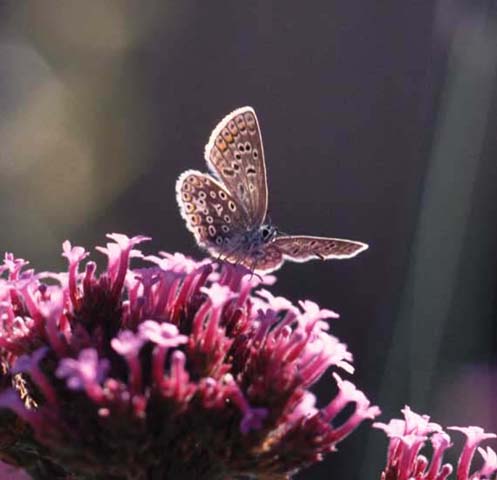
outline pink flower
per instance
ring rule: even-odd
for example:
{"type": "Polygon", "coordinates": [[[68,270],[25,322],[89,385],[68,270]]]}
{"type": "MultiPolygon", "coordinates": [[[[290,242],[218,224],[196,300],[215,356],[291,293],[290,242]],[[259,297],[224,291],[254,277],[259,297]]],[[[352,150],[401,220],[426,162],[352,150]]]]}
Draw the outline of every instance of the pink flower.
{"type": "MultiPolygon", "coordinates": [[[[227,476],[285,476],[321,459],[365,420],[373,419],[379,412],[351,382],[334,375],[339,393],[321,408],[316,407],[315,398],[309,389],[331,369],[352,372],[352,356],[346,345],[330,334],[327,320],[338,317],[333,311],[322,309],[308,300],[297,305],[262,288],[275,282],[274,276],[259,277],[239,266],[194,261],[179,254],[144,255],[135,248],[148,238],[111,234],[105,247],[96,249],[107,256],[107,267],[97,276],[97,267],[84,248],[64,242],[63,253],[69,263],[67,274],[26,271],[27,262],[7,255],[0,271],[0,360],[6,372],[1,379],[0,406],[6,427],[17,421],[26,426],[23,447],[34,453],[19,456],[39,478],[48,478],[46,472],[64,471],[75,476],[91,471],[92,478],[217,478],[221,470],[227,476]],[[133,270],[128,263],[138,257],[143,266],[133,270]],[[343,411],[347,406],[348,416],[343,420],[343,411]]],[[[488,472],[495,460],[491,451],[485,451],[488,472]]]]}
{"type": "Polygon", "coordinates": [[[449,429],[461,432],[466,435],[466,442],[459,460],[457,470],[457,479],[462,480],[467,478],[478,479],[489,476],[493,473],[497,471],[495,459],[495,452],[488,447],[486,451],[483,454],[480,452],[484,458],[485,462],[484,468],[470,477],[470,472],[471,462],[475,452],[481,442],[487,439],[497,438],[497,435],[490,433],[485,433],[482,428],[474,426],[468,427],[449,427],[449,429]]]}
{"type": "Polygon", "coordinates": [[[59,378],[66,379],[68,387],[73,390],[86,390],[89,397],[96,401],[100,401],[102,397],[100,385],[104,380],[110,365],[109,361],[106,359],[99,360],[96,350],[92,348],[88,348],[80,351],[77,360],[72,358],[62,358],[54,374],[59,378]]]}
{"type": "Polygon", "coordinates": [[[152,320],[147,320],[141,323],[139,328],[142,339],[150,341],[162,347],[168,348],[177,347],[187,342],[188,338],[186,335],[181,335],[175,325],[164,322],[163,324],[152,320]]]}
{"type": "MultiPolygon", "coordinates": [[[[382,480],[446,480],[454,469],[452,465],[443,462],[443,456],[445,451],[452,446],[450,436],[445,433],[440,425],[430,422],[428,416],[415,414],[406,406],[403,411],[405,420],[393,419],[388,424],[380,423],[373,423],[374,427],[384,430],[390,440],[387,458],[387,464],[382,474],[382,480]],[[433,450],[431,461],[419,453],[429,439],[433,450]]],[[[479,444],[486,439],[495,438],[495,434],[485,433],[480,427],[449,427],[449,429],[464,432],[467,438],[465,445],[459,459],[456,475],[457,480],[479,480],[490,479],[497,471],[497,457],[494,451],[489,447],[485,450],[480,447],[479,451],[484,461],[483,467],[470,474],[470,468],[474,454],[479,444]]]]}

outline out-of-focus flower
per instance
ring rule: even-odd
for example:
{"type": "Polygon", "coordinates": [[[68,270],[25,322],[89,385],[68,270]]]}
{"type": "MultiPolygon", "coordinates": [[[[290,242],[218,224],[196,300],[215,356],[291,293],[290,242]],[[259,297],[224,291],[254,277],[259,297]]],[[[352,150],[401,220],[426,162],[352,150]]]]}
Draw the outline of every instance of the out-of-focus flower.
{"type": "MultiPolygon", "coordinates": [[[[451,464],[443,462],[444,452],[452,446],[450,437],[439,424],[431,423],[429,417],[416,414],[406,406],[402,411],[405,420],[393,419],[387,424],[381,423],[373,423],[374,427],[384,430],[390,440],[387,457],[387,464],[381,476],[382,480],[446,480],[454,469],[451,464]],[[419,452],[429,440],[431,444],[432,450],[431,461],[419,452]]],[[[497,455],[490,447],[478,449],[483,459],[483,466],[478,470],[470,472],[471,465],[474,454],[480,443],[484,440],[497,437],[492,433],[486,433],[479,427],[451,427],[447,429],[463,432],[466,436],[466,441],[459,458],[456,473],[456,480],[485,480],[493,478],[497,470],[497,455]]]]}
{"type": "MultiPolygon", "coordinates": [[[[272,283],[275,277],[260,277],[239,266],[192,261],[181,255],[144,256],[135,248],[147,238],[113,234],[105,248],[97,248],[108,257],[107,268],[97,276],[95,262],[81,265],[89,253],[65,241],[62,252],[69,262],[68,273],[37,273],[26,269],[27,262],[7,255],[0,269],[0,408],[0,452],[3,460],[26,469],[33,478],[46,479],[225,479],[239,477],[284,478],[321,459],[364,420],[374,418],[379,412],[354,385],[334,374],[339,393],[326,405],[318,409],[309,388],[332,367],[352,372],[352,357],[345,345],[328,333],[327,319],[337,317],[331,310],[321,310],[314,302],[300,302],[299,307],[258,287],[272,283]],[[130,257],[140,258],[147,266],[131,270],[130,257]],[[344,420],[344,408],[352,405],[348,414],[344,420]]],[[[492,459],[493,452],[483,454],[492,459]]]]}

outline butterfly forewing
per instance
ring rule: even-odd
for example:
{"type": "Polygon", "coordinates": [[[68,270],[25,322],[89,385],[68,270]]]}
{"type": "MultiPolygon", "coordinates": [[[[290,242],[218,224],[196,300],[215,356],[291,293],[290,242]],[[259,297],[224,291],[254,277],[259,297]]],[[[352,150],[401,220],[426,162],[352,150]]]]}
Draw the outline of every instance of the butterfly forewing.
{"type": "Polygon", "coordinates": [[[205,149],[205,156],[209,167],[219,178],[247,215],[249,228],[260,226],[264,221],[267,209],[267,193],[266,172],[261,134],[255,111],[250,107],[242,107],[230,113],[215,128],[205,149]]]}
{"type": "Polygon", "coordinates": [[[360,242],[344,239],[295,235],[281,236],[275,238],[271,245],[277,248],[283,255],[285,259],[297,262],[304,262],[313,258],[328,259],[345,259],[354,257],[364,250],[368,248],[367,244],[360,242]]]}
{"type": "Polygon", "coordinates": [[[199,246],[207,249],[212,253],[221,253],[229,248],[233,238],[239,234],[241,226],[247,221],[245,213],[240,209],[235,198],[218,182],[209,175],[194,170],[190,170],[183,173],[179,178],[176,185],[177,199],[181,213],[186,222],[188,228],[194,235],[199,246]]]}

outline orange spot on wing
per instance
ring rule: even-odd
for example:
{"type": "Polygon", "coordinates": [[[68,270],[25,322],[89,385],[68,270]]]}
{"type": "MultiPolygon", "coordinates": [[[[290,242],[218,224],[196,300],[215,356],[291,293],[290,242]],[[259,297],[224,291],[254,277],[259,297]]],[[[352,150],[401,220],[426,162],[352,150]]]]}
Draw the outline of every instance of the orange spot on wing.
{"type": "Polygon", "coordinates": [[[226,143],[223,138],[219,137],[218,138],[216,142],[216,145],[221,152],[225,152],[227,149],[228,148],[226,143]]]}
{"type": "Polygon", "coordinates": [[[223,129],[222,135],[223,139],[228,143],[233,143],[234,141],[234,139],[231,133],[226,129],[224,131],[223,129]]]}

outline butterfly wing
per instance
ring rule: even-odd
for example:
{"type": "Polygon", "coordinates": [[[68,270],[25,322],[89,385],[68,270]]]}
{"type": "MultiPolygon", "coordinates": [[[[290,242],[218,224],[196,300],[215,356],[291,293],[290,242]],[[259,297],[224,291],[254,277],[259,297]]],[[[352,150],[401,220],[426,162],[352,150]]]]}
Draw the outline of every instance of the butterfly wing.
{"type": "Polygon", "coordinates": [[[233,255],[225,259],[232,263],[240,263],[252,271],[257,271],[263,273],[269,273],[280,268],[285,261],[282,252],[276,247],[271,244],[265,244],[262,249],[258,251],[256,255],[237,256],[233,255]]]}
{"type": "Polygon", "coordinates": [[[285,260],[304,262],[314,258],[327,259],[342,259],[354,257],[367,248],[367,244],[350,240],[308,236],[280,236],[252,251],[246,237],[247,232],[256,233],[265,220],[268,200],[265,162],[261,134],[255,111],[249,106],[232,111],[216,126],[205,149],[205,155],[208,166],[217,178],[192,170],[184,172],[177,181],[177,199],[182,215],[200,247],[206,248],[211,254],[222,254],[228,259],[261,272],[268,272],[278,269],[285,260]]]}
{"type": "Polygon", "coordinates": [[[236,199],[217,181],[209,175],[193,170],[189,170],[181,174],[177,181],[176,188],[177,201],[183,218],[186,222],[187,227],[194,235],[199,246],[206,249],[212,254],[219,254],[231,248],[232,243],[240,233],[240,226],[246,222],[246,214],[239,207],[236,199]]]}
{"type": "Polygon", "coordinates": [[[266,171],[261,133],[255,111],[250,107],[246,106],[238,109],[227,115],[215,128],[205,149],[205,156],[208,166],[219,178],[246,213],[250,228],[259,226],[264,222],[267,210],[268,197],[267,188],[266,171]]]}
{"type": "Polygon", "coordinates": [[[297,262],[305,262],[312,259],[345,259],[352,258],[368,248],[367,244],[361,242],[343,239],[308,236],[293,235],[289,236],[278,236],[269,244],[278,249],[286,260],[297,262]]]}
{"type": "Polygon", "coordinates": [[[368,248],[367,244],[351,240],[321,237],[307,236],[283,236],[277,237],[269,243],[263,246],[256,256],[248,257],[237,260],[248,268],[263,273],[269,273],[280,268],[285,260],[297,262],[305,262],[312,259],[343,259],[352,258],[368,248]]]}

